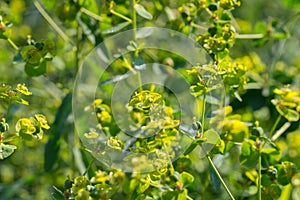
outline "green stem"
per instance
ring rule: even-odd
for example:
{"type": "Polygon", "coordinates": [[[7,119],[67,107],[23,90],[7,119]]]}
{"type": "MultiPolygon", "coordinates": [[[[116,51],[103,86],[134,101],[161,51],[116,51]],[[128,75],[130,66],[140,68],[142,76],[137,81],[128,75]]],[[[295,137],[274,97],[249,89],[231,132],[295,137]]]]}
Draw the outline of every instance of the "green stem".
{"type": "Polygon", "coordinates": [[[269,133],[269,137],[271,137],[273,134],[281,119],[281,115],[278,115],[278,116],[274,124],[269,133]]]}
{"type": "Polygon", "coordinates": [[[110,10],[110,12],[116,16],[117,16],[129,22],[130,23],[132,23],[132,20],[129,18],[113,10],[110,10]]]}
{"type": "Polygon", "coordinates": [[[260,39],[264,37],[264,34],[238,34],[234,37],[237,39],[260,39]]]}
{"type": "Polygon", "coordinates": [[[261,151],[259,150],[258,165],[258,200],[261,200],[262,199],[261,192],[261,151]]]}
{"type": "Polygon", "coordinates": [[[72,41],[69,38],[64,32],[53,20],[44,9],[40,3],[36,0],[33,1],[33,2],[35,6],[39,12],[50,25],[58,34],[64,41],[68,42],[73,45],[72,41]]]}
{"type": "Polygon", "coordinates": [[[137,75],[138,77],[139,91],[141,92],[143,90],[142,83],[141,74],[138,70],[137,74],[138,73],[137,75]]]}
{"type": "Polygon", "coordinates": [[[208,28],[200,25],[193,22],[191,22],[191,26],[200,30],[202,30],[206,31],[208,28]]]}
{"type": "Polygon", "coordinates": [[[220,181],[228,194],[230,196],[231,200],[235,200],[235,199],[231,193],[229,189],[221,176],[213,162],[209,155],[206,156],[209,162],[209,163],[213,169],[217,176],[220,181]]]}
{"type": "Polygon", "coordinates": [[[132,8],[132,22],[133,34],[134,42],[136,39],[136,28],[137,30],[136,21],[136,11],[134,7],[136,3],[136,2],[135,0],[131,0],[132,8]]]}
{"type": "Polygon", "coordinates": [[[204,132],[204,128],[205,118],[205,111],[206,97],[206,92],[204,92],[203,99],[202,108],[201,121],[201,125],[202,129],[201,130],[201,134],[205,133],[204,132]]]}
{"type": "Polygon", "coordinates": [[[207,8],[205,8],[205,11],[212,17],[214,14],[207,8]]]}
{"type": "Polygon", "coordinates": [[[104,20],[98,15],[94,13],[83,7],[81,7],[80,10],[83,14],[84,13],[89,16],[99,21],[100,21],[104,20]]]}
{"type": "MultiPolygon", "coordinates": [[[[137,30],[136,21],[136,11],[134,7],[136,3],[136,1],[135,0],[131,0],[132,12],[132,19],[131,23],[132,21],[133,37],[133,41],[136,41],[136,28],[137,30]]],[[[138,72],[137,76],[138,76],[139,89],[140,93],[143,89],[142,86],[141,74],[138,70],[137,74],[138,72]]],[[[138,52],[135,52],[135,54],[138,54],[138,52]]],[[[134,55],[137,56],[139,55],[134,55]]]]}
{"type": "Polygon", "coordinates": [[[9,38],[7,38],[7,40],[13,48],[17,51],[19,51],[19,49],[17,45],[9,38]]]}
{"type": "Polygon", "coordinates": [[[79,44],[81,44],[82,36],[82,30],[79,24],[77,24],[77,33],[76,46],[76,50],[75,54],[76,58],[75,62],[76,62],[75,70],[76,70],[75,72],[77,73],[79,68],[81,59],[80,54],[81,45],[79,44]]]}
{"type": "Polygon", "coordinates": [[[95,160],[94,157],[87,167],[84,173],[83,172],[83,176],[85,176],[91,167],[95,160]]]}
{"type": "MultiPolygon", "coordinates": [[[[209,163],[213,169],[217,176],[220,181],[228,194],[232,200],[234,200],[234,198],[226,184],[218,171],[211,158],[208,154],[207,156],[206,156],[209,162],[209,163]]],[[[202,107],[202,115],[201,113],[202,117],[201,122],[202,124],[201,129],[202,133],[200,134],[203,134],[204,130],[204,125],[205,119],[204,121],[205,116],[205,112],[206,96],[206,92],[204,92],[202,107]]]]}

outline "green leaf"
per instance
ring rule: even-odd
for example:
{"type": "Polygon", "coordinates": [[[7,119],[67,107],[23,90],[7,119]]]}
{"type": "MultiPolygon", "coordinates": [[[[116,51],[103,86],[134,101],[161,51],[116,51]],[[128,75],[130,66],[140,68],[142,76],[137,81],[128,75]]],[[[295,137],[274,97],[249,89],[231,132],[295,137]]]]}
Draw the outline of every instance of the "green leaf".
{"type": "Polygon", "coordinates": [[[9,145],[1,143],[0,146],[0,159],[3,160],[3,159],[8,157],[12,154],[13,154],[15,149],[17,149],[17,147],[13,145],[9,145]]]}
{"type": "Polygon", "coordinates": [[[281,193],[281,188],[276,184],[271,184],[267,190],[269,190],[268,193],[268,195],[272,196],[271,197],[271,199],[278,199],[280,197],[281,193]]]}
{"type": "Polygon", "coordinates": [[[222,13],[221,18],[219,18],[223,21],[230,21],[231,19],[231,15],[228,13],[222,13]]]}
{"type": "Polygon", "coordinates": [[[67,119],[71,112],[72,106],[72,95],[73,94],[69,93],[64,98],[61,105],[60,106],[56,115],[55,120],[51,127],[52,133],[45,148],[44,157],[44,168],[47,172],[48,171],[52,170],[53,167],[58,158],[58,153],[60,148],[59,141],[62,135],[67,122],[67,119]]]}
{"type": "Polygon", "coordinates": [[[221,184],[221,183],[217,175],[211,166],[209,166],[209,172],[213,187],[216,192],[220,192],[221,184]]]}
{"type": "Polygon", "coordinates": [[[144,178],[137,188],[137,194],[139,194],[143,193],[149,188],[150,184],[150,179],[148,175],[145,180],[144,178]]]}
{"type": "Polygon", "coordinates": [[[254,28],[254,32],[258,34],[263,34],[264,36],[263,38],[259,39],[253,41],[255,45],[259,46],[264,44],[264,43],[268,41],[268,38],[266,37],[267,35],[267,24],[265,22],[261,21],[260,21],[256,23],[254,28]]]}
{"type": "Polygon", "coordinates": [[[194,139],[192,143],[190,145],[186,150],[184,153],[184,155],[186,155],[192,152],[197,146],[198,145],[206,141],[208,139],[202,138],[198,138],[194,139]]]}
{"type": "Polygon", "coordinates": [[[193,175],[189,174],[191,173],[186,172],[182,172],[180,175],[179,182],[181,182],[183,185],[185,187],[193,183],[194,179],[193,175]]]}
{"type": "Polygon", "coordinates": [[[0,39],[5,39],[6,41],[7,37],[8,36],[6,36],[4,31],[0,31],[0,39]]]}
{"type": "Polygon", "coordinates": [[[289,185],[286,185],[283,189],[281,193],[281,195],[278,200],[283,200],[290,199],[291,193],[292,187],[291,189],[291,184],[287,184],[289,185]]]}
{"type": "Polygon", "coordinates": [[[188,195],[188,193],[187,189],[184,189],[182,192],[178,193],[176,200],[186,200],[188,195]]]}
{"type": "Polygon", "coordinates": [[[278,105],[277,104],[276,109],[279,113],[281,115],[287,119],[287,120],[291,122],[295,122],[299,120],[299,113],[296,111],[283,106],[278,105]]]}
{"type": "Polygon", "coordinates": [[[276,39],[287,39],[289,36],[289,34],[285,32],[275,32],[271,34],[270,37],[276,39]]]}
{"type": "Polygon", "coordinates": [[[50,191],[51,195],[51,199],[54,200],[64,200],[66,199],[63,192],[54,186],[53,185],[50,191]]]}
{"type": "Polygon", "coordinates": [[[135,11],[136,9],[137,14],[146,19],[151,20],[152,20],[153,16],[141,5],[139,4],[135,4],[134,7],[135,11]]]}
{"type": "Polygon", "coordinates": [[[242,143],[242,147],[241,151],[242,155],[247,156],[249,156],[251,153],[251,144],[248,143],[248,142],[244,142],[242,143]]]}
{"type": "Polygon", "coordinates": [[[257,33],[266,34],[267,32],[267,24],[265,22],[261,21],[260,21],[256,23],[254,28],[254,32],[257,33]]]}
{"type": "Polygon", "coordinates": [[[56,46],[54,42],[51,40],[45,40],[44,42],[44,46],[43,50],[47,51],[48,52],[53,56],[55,56],[57,52],[56,50],[56,46]]]}
{"type": "Polygon", "coordinates": [[[203,139],[204,138],[206,139],[205,143],[214,144],[215,144],[220,140],[220,136],[219,135],[215,130],[212,129],[208,129],[210,130],[205,131],[203,135],[203,139]]]}
{"type": "Polygon", "coordinates": [[[103,31],[103,34],[108,34],[115,33],[121,30],[131,24],[129,23],[131,22],[122,22],[124,23],[120,23],[117,25],[103,31]]]}
{"type": "Polygon", "coordinates": [[[289,184],[294,174],[295,174],[296,168],[294,163],[287,161],[283,161],[281,165],[278,166],[278,183],[282,184],[280,185],[285,185],[289,184]]]}
{"type": "Polygon", "coordinates": [[[177,199],[175,195],[175,192],[169,191],[168,190],[162,193],[162,199],[165,200],[176,200],[177,199]]]}
{"type": "Polygon", "coordinates": [[[204,85],[200,83],[197,83],[197,85],[192,85],[190,88],[192,94],[196,97],[201,96],[205,92],[207,91],[207,87],[204,85]]]}
{"type": "Polygon", "coordinates": [[[36,47],[32,45],[27,45],[29,46],[25,46],[21,51],[21,55],[23,60],[27,63],[31,65],[39,65],[41,58],[42,58],[41,55],[36,47]]]}
{"type": "Polygon", "coordinates": [[[193,142],[192,142],[189,147],[188,147],[184,153],[184,155],[188,155],[190,153],[197,147],[197,144],[193,142]]]}
{"type": "Polygon", "coordinates": [[[202,143],[201,148],[200,156],[202,156],[207,155],[220,140],[220,136],[219,135],[215,130],[211,129],[210,129],[206,131],[205,131],[203,135],[203,139],[204,137],[206,141],[202,143]]]}
{"type": "Polygon", "coordinates": [[[256,166],[259,155],[257,150],[256,149],[256,145],[255,147],[254,141],[250,140],[251,141],[244,141],[242,145],[242,152],[240,156],[240,161],[241,165],[243,165],[249,167],[254,167],[256,166]]]}
{"type": "Polygon", "coordinates": [[[15,96],[11,98],[11,99],[20,104],[27,105],[29,105],[28,101],[27,101],[22,98],[18,96],[15,96]]]}
{"type": "Polygon", "coordinates": [[[282,0],[280,1],[284,4],[283,5],[289,8],[294,8],[298,6],[300,6],[300,1],[298,0],[282,0]]]}
{"type": "Polygon", "coordinates": [[[272,183],[272,182],[269,176],[265,174],[263,176],[262,174],[261,181],[261,185],[265,187],[267,187],[271,185],[272,183]]]}
{"type": "Polygon", "coordinates": [[[8,85],[2,83],[1,85],[0,83],[0,92],[3,93],[1,92],[6,92],[12,87],[8,85]]]}
{"type": "Polygon", "coordinates": [[[25,71],[27,75],[32,76],[39,76],[46,73],[46,67],[47,69],[46,61],[42,61],[44,62],[39,63],[39,65],[33,65],[29,63],[26,63],[25,66],[25,71]]]}

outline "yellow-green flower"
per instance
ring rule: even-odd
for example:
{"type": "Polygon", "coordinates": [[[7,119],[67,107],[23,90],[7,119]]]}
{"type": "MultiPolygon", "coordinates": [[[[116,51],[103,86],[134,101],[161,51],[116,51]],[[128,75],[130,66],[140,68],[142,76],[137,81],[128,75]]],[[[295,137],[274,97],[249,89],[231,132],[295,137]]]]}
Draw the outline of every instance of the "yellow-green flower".
{"type": "Polygon", "coordinates": [[[22,133],[31,135],[36,132],[36,128],[35,126],[30,119],[26,118],[23,118],[19,119],[16,125],[16,128],[17,134],[22,133]]]}
{"type": "Polygon", "coordinates": [[[32,92],[29,91],[27,87],[26,87],[24,83],[22,84],[18,84],[16,90],[22,94],[28,96],[28,95],[32,95],[32,92]]]}
{"type": "Polygon", "coordinates": [[[39,123],[41,127],[45,129],[49,129],[50,127],[48,124],[47,120],[45,116],[41,114],[36,114],[35,117],[36,119],[39,123]]]}

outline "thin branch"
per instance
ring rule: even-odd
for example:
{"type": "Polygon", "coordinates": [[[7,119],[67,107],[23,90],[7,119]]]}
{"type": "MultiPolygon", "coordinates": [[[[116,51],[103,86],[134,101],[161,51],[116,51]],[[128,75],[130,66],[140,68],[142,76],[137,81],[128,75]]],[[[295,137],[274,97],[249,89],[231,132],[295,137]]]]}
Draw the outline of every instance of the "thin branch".
{"type": "Polygon", "coordinates": [[[83,7],[81,7],[80,10],[81,12],[86,14],[91,17],[99,21],[102,21],[103,20],[102,17],[94,13],[83,7]]]}
{"type": "Polygon", "coordinates": [[[238,34],[234,37],[237,39],[262,39],[264,36],[264,34],[238,34]]]}
{"type": "Polygon", "coordinates": [[[33,2],[35,6],[39,12],[50,25],[58,34],[64,41],[68,42],[73,45],[73,43],[70,39],[64,32],[53,20],[48,14],[42,6],[37,0],[34,0],[33,2]]]}
{"type": "Polygon", "coordinates": [[[130,23],[132,23],[132,20],[129,18],[113,10],[110,10],[111,13],[129,22],[130,23]]]}
{"type": "Polygon", "coordinates": [[[258,200],[262,200],[261,181],[261,150],[259,150],[258,166],[258,200]]]}
{"type": "Polygon", "coordinates": [[[208,154],[207,156],[206,156],[210,164],[217,176],[220,181],[228,194],[229,195],[231,200],[235,200],[235,199],[227,186],[222,177],[218,171],[212,160],[208,154]]]}
{"type": "Polygon", "coordinates": [[[273,126],[270,131],[268,136],[271,137],[276,129],[276,128],[278,125],[281,119],[281,115],[278,115],[278,116],[274,124],[273,125],[273,126]]]}
{"type": "Polygon", "coordinates": [[[7,38],[7,40],[16,51],[20,50],[19,49],[17,45],[9,38],[7,38]]]}

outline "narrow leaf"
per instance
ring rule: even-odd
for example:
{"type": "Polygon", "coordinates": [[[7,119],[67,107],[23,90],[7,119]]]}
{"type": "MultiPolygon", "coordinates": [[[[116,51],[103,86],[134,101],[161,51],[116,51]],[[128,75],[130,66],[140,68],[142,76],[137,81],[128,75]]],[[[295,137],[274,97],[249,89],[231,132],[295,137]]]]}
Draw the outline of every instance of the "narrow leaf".
{"type": "Polygon", "coordinates": [[[213,167],[209,166],[209,172],[213,187],[216,192],[220,192],[221,184],[221,183],[218,177],[215,172],[212,168],[213,167]]]}
{"type": "Polygon", "coordinates": [[[141,5],[139,4],[135,4],[134,9],[136,10],[137,14],[146,19],[151,20],[153,18],[151,14],[141,5]]]}
{"type": "Polygon", "coordinates": [[[113,83],[123,80],[127,78],[131,75],[133,75],[133,72],[130,71],[122,75],[118,75],[114,76],[113,77],[108,79],[101,82],[100,82],[99,86],[107,85],[113,83]]]}
{"type": "Polygon", "coordinates": [[[57,188],[54,186],[52,186],[51,190],[50,188],[51,198],[53,200],[65,200],[65,197],[62,191],[61,191],[57,188]]]}
{"type": "Polygon", "coordinates": [[[46,145],[44,155],[44,169],[47,171],[51,171],[55,163],[58,158],[59,148],[59,140],[61,137],[63,133],[65,126],[67,122],[67,119],[71,112],[72,108],[72,95],[73,94],[69,93],[64,98],[61,105],[58,110],[57,114],[56,115],[55,122],[52,124],[51,129],[52,134],[46,145]]]}
{"type": "Polygon", "coordinates": [[[103,31],[103,34],[108,34],[115,33],[121,30],[126,27],[131,23],[129,22],[124,22],[122,23],[121,23],[117,25],[103,31]]]}

